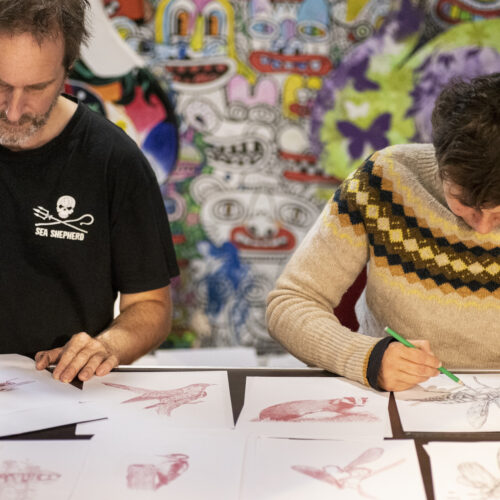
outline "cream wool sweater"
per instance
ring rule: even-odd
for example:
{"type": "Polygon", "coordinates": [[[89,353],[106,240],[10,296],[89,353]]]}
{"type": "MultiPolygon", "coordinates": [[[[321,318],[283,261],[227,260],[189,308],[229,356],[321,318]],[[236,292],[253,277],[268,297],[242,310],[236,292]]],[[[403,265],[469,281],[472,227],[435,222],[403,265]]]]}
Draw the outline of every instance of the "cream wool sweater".
{"type": "Polygon", "coordinates": [[[409,339],[429,339],[432,350],[447,368],[500,368],[500,230],[481,236],[447,208],[432,145],[413,144],[390,147],[376,153],[341,185],[287,265],[268,298],[267,319],[270,333],[289,351],[303,361],[368,385],[367,370],[373,348],[385,335],[383,328],[388,326],[409,339]],[[332,312],[363,267],[367,265],[367,287],[355,307],[362,334],[353,332],[340,324],[332,312]]]}

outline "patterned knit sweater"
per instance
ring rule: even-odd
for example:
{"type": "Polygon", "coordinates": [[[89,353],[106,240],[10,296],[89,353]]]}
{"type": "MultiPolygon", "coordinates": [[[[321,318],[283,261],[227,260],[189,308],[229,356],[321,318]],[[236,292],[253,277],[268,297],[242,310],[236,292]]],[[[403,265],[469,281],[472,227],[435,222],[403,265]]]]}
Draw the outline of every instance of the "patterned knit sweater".
{"type": "Polygon", "coordinates": [[[429,339],[432,350],[447,368],[500,368],[500,230],[481,236],[448,209],[444,196],[432,145],[414,144],[387,148],[375,154],[341,185],[287,265],[268,298],[267,320],[271,335],[293,354],[308,364],[320,367],[368,385],[374,385],[370,370],[376,367],[375,380],[388,339],[381,340],[384,326],[388,326],[409,339],[429,339]],[[367,265],[367,286],[355,307],[361,333],[353,332],[339,324],[332,311],[365,265],[367,265]]]}

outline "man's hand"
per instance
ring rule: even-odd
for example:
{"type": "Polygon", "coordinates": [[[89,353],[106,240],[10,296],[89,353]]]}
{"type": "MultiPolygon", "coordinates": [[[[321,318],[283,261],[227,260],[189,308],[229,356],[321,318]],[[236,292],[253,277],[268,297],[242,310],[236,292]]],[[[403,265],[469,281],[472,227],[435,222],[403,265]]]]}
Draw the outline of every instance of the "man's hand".
{"type": "Polygon", "coordinates": [[[430,378],[439,374],[438,368],[441,366],[441,362],[436,358],[430,349],[430,345],[428,341],[424,340],[409,341],[414,344],[418,348],[410,348],[405,346],[399,342],[394,342],[390,343],[385,352],[382,359],[380,371],[378,377],[378,385],[383,389],[387,391],[399,391],[408,389],[430,378]]]}
{"type": "Polygon", "coordinates": [[[119,365],[119,358],[105,342],[103,339],[90,337],[85,331],[72,336],[65,346],[51,350],[38,352],[35,357],[36,367],[39,371],[46,368],[51,364],[57,363],[53,373],[53,378],[66,383],[71,382],[78,375],[79,380],[83,381],[87,381],[95,374],[99,376],[103,376],[107,374],[115,367],[119,365]]]}

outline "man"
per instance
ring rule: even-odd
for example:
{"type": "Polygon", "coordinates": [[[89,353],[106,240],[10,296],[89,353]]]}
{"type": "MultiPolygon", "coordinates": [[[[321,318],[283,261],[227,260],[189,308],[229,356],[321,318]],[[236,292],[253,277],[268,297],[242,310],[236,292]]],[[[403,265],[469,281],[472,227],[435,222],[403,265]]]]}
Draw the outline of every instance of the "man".
{"type": "Polygon", "coordinates": [[[1,213],[0,228],[1,323],[0,352],[35,355],[37,370],[56,363],[53,377],[67,383],[76,376],[83,381],[106,374],[116,365],[131,362],[160,344],[168,334],[171,319],[170,278],[178,274],[167,217],[154,174],[138,147],[119,129],[81,104],[61,94],[67,72],[78,55],[80,45],[88,36],[84,21],[88,0],[4,0],[0,4],[0,206],[1,213]],[[113,321],[113,305],[120,291],[120,314],[113,321]]]}
{"type": "Polygon", "coordinates": [[[500,368],[500,339],[498,323],[500,304],[500,76],[496,74],[464,82],[454,82],[442,92],[436,103],[433,115],[433,144],[416,144],[390,147],[373,155],[341,185],[287,266],[268,298],[267,320],[271,334],[296,356],[307,362],[379,389],[405,390],[437,374],[441,363],[448,368],[500,368]],[[339,324],[332,311],[365,265],[367,269],[367,285],[356,307],[361,332],[353,332],[339,324]],[[408,348],[384,335],[385,325],[411,340],[421,349],[408,348]]]}

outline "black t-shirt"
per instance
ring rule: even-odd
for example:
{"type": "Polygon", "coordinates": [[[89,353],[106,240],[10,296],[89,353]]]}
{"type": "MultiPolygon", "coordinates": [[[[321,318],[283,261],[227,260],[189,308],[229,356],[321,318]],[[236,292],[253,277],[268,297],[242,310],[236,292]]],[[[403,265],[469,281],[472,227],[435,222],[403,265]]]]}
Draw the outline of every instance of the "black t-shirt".
{"type": "Polygon", "coordinates": [[[0,147],[0,353],[16,353],[32,355],[38,351],[64,345],[73,334],[83,331],[95,336],[110,324],[117,292],[136,293],[166,286],[178,271],[168,220],[160,191],[154,173],[137,145],[121,129],[80,103],[73,117],[60,135],[38,149],[16,152],[0,147]]]}

